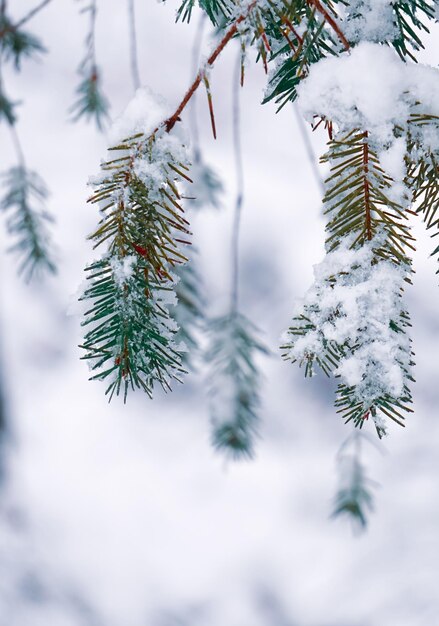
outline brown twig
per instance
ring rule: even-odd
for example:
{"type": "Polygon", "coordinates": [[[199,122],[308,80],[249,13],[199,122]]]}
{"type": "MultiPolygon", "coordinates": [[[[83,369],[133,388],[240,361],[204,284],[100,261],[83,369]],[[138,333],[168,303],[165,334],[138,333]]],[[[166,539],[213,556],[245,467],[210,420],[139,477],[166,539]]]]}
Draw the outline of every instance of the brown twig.
{"type": "MultiPolygon", "coordinates": [[[[254,0],[248,7],[245,13],[239,16],[232,25],[221,40],[218,45],[209,57],[205,66],[211,67],[229,42],[235,35],[237,33],[239,24],[242,23],[257,4],[257,0],[254,0]]],[[[181,114],[204,79],[205,72],[205,68],[202,68],[198,73],[173,115],[166,120],[164,124],[166,131],[170,132],[179,119],[181,114]]]]}
{"type": "Polygon", "coordinates": [[[217,138],[214,112],[212,95],[209,82],[207,77],[205,74],[203,81],[205,85],[207,97],[210,116],[212,131],[214,139],[217,138]]]}

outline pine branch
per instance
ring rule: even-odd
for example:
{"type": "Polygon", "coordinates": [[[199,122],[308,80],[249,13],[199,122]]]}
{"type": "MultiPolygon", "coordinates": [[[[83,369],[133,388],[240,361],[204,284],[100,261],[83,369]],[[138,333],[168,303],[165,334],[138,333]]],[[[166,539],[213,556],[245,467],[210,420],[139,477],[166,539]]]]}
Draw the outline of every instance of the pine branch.
{"type": "Polygon", "coordinates": [[[327,257],[315,270],[316,281],[297,310],[283,346],[285,358],[305,365],[305,375],[313,375],[315,363],[328,375],[333,375],[342,379],[337,391],[336,406],[346,422],[352,421],[360,429],[368,418],[372,416],[379,438],[386,432],[385,417],[403,425],[404,413],[410,412],[411,396],[408,383],[413,380],[411,375],[412,359],[411,344],[406,332],[410,322],[402,301],[404,283],[410,282],[411,264],[406,248],[412,248],[406,213],[402,205],[391,199],[393,181],[382,169],[367,133],[353,131],[330,142],[328,154],[323,158],[331,163],[330,175],[326,182],[327,189],[324,200],[330,220],[327,226],[327,257]]]}
{"type": "Polygon", "coordinates": [[[210,337],[209,349],[206,354],[206,361],[212,367],[208,382],[211,402],[212,440],[214,446],[234,458],[252,457],[254,450],[254,441],[257,435],[258,421],[260,374],[255,361],[257,352],[266,353],[266,348],[257,340],[256,329],[247,318],[238,312],[239,272],[239,239],[242,209],[244,200],[244,177],[240,131],[240,110],[239,101],[241,58],[239,53],[233,77],[233,133],[236,173],[236,198],[232,236],[232,271],[230,307],[229,313],[211,321],[208,330],[210,337]]]}
{"type": "Polygon", "coordinates": [[[189,233],[180,202],[180,195],[176,185],[188,177],[185,152],[177,138],[168,135],[163,128],[148,136],[138,135],[127,139],[113,149],[119,156],[103,164],[101,177],[94,181],[96,190],[90,201],[100,205],[102,216],[98,229],[90,236],[97,246],[105,245],[106,249],[100,260],[88,266],[90,286],[84,293],[82,300],[91,300],[91,307],[85,315],[84,326],[90,326],[82,346],[86,352],[84,358],[90,360],[94,379],[110,379],[106,392],[110,399],[122,391],[125,399],[129,389],[142,388],[151,397],[156,382],[165,390],[169,390],[172,380],[180,380],[184,371],[181,365],[181,354],[175,342],[176,325],[171,318],[168,307],[175,304],[175,285],[174,268],[187,260],[178,247],[180,243],[188,243],[185,238],[189,233]]]}
{"type": "Polygon", "coordinates": [[[25,279],[29,280],[36,274],[44,272],[54,273],[56,269],[53,259],[48,229],[48,224],[54,220],[44,207],[48,194],[46,186],[37,173],[30,171],[21,165],[12,168],[2,176],[3,184],[6,189],[0,205],[2,210],[8,214],[7,227],[10,234],[16,239],[16,243],[9,249],[19,257],[19,272],[24,275],[25,279]]]}
{"type": "Polygon", "coordinates": [[[0,13],[0,51],[5,61],[12,61],[16,70],[20,72],[22,59],[31,58],[40,53],[46,52],[46,49],[39,38],[28,32],[21,29],[21,24],[26,21],[21,20],[18,24],[14,25],[5,13],[0,13]]]}
{"type": "Polygon", "coordinates": [[[97,65],[95,46],[95,28],[97,11],[96,0],[91,0],[90,4],[85,7],[81,12],[88,13],[90,17],[89,30],[86,39],[86,53],[78,68],[78,72],[81,78],[80,82],[76,90],[77,99],[69,110],[72,115],[72,121],[76,122],[83,118],[89,119],[93,119],[98,129],[102,131],[105,124],[108,118],[109,103],[101,88],[100,81],[101,83],[100,71],[97,65]]]}
{"type": "Polygon", "coordinates": [[[354,246],[361,246],[364,242],[369,241],[379,232],[386,231],[386,237],[383,241],[383,248],[376,252],[381,258],[392,259],[397,263],[410,265],[410,260],[407,255],[407,248],[414,250],[413,241],[408,224],[408,216],[406,208],[398,201],[392,199],[392,179],[383,170],[367,133],[354,130],[329,142],[329,151],[321,160],[331,164],[331,173],[326,181],[327,189],[324,199],[325,213],[329,216],[327,246],[329,250],[334,250],[345,236],[355,234],[354,246]]]}
{"type": "Polygon", "coordinates": [[[368,520],[368,514],[373,511],[374,498],[373,491],[377,484],[368,477],[364,466],[361,461],[361,455],[359,434],[355,433],[352,446],[350,451],[346,451],[346,447],[350,442],[349,438],[342,447],[337,459],[338,465],[339,485],[334,502],[334,509],[331,516],[333,518],[337,518],[341,516],[347,516],[357,529],[363,530],[366,528],[368,520]]]}
{"type": "Polygon", "coordinates": [[[210,374],[208,379],[211,410],[211,418],[213,430],[212,441],[215,447],[236,459],[253,456],[255,439],[257,437],[259,417],[257,411],[260,405],[259,395],[261,379],[255,360],[257,353],[267,353],[266,349],[256,338],[257,330],[248,319],[235,311],[224,316],[213,319],[208,326],[210,341],[206,357],[206,361],[210,367],[210,374]]]}

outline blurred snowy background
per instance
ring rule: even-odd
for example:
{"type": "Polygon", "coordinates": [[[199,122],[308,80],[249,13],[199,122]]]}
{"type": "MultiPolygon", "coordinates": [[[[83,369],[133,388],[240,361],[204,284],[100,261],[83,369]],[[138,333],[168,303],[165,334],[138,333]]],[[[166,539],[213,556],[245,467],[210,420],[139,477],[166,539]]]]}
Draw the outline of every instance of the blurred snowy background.
{"type": "MultiPolygon", "coordinates": [[[[102,384],[88,382],[88,367],[79,360],[81,335],[78,316],[68,314],[83,279],[83,267],[93,254],[85,238],[97,221],[97,210],[86,204],[87,182],[105,154],[106,139],[90,125],[68,122],[87,25],[74,0],[55,0],[28,25],[50,49],[41,63],[27,62],[21,74],[4,74],[10,98],[21,101],[18,128],[29,165],[41,174],[51,189],[50,207],[56,218],[59,272],[55,278],[26,286],[16,277],[14,260],[4,252],[9,243],[2,232],[0,332],[1,377],[7,432],[3,436],[0,506],[0,626],[434,626],[439,624],[439,489],[438,290],[431,241],[419,230],[415,283],[409,291],[416,359],[415,412],[404,430],[394,426],[379,450],[368,445],[366,462],[370,475],[381,484],[376,491],[376,510],[366,534],[355,536],[346,520],[329,520],[336,483],[335,455],[349,431],[332,409],[332,385],[321,377],[305,382],[301,371],[281,361],[277,352],[278,338],[289,322],[292,303],[312,282],[312,264],[322,259],[324,238],[320,193],[291,107],[276,115],[274,105],[260,106],[265,80],[261,66],[250,65],[241,99],[246,191],[242,230],[241,287],[243,311],[261,328],[274,356],[264,360],[263,423],[254,461],[229,463],[211,450],[203,370],[167,396],[158,394],[152,402],[139,392],[124,406],[118,398],[108,406],[102,384]]],[[[197,101],[205,159],[217,169],[227,186],[223,210],[196,214],[193,226],[212,314],[223,313],[229,294],[230,240],[235,185],[232,144],[232,79],[236,50],[232,44],[220,59],[211,77],[217,119],[218,141],[212,139],[204,92],[197,101]]],[[[188,85],[196,19],[189,25],[173,24],[177,2],[169,0],[165,7],[153,0],[137,0],[137,24],[141,81],[176,105],[188,85]]],[[[129,33],[126,1],[99,2],[97,52],[114,117],[134,95],[129,64],[129,33]]],[[[4,124],[0,128],[1,171],[12,165],[16,158],[4,124]]],[[[438,29],[429,39],[429,53],[422,58],[434,66],[439,62],[438,29]]],[[[17,19],[35,5],[32,0],[9,0],[11,12],[17,19]]],[[[317,154],[324,152],[324,131],[311,137],[317,154]]]]}

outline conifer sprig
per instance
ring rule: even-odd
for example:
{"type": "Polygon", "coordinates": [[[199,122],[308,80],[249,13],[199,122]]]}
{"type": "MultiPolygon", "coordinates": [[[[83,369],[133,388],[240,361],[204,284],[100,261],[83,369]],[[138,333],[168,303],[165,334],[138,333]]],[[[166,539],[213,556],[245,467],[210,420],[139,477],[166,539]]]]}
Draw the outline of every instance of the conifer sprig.
{"type": "Polygon", "coordinates": [[[172,379],[180,380],[183,373],[180,351],[174,340],[177,328],[169,313],[168,306],[175,304],[175,267],[187,260],[180,250],[180,244],[187,244],[188,224],[184,217],[178,185],[183,179],[188,179],[186,153],[179,141],[161,127],[147,137],[141,134],[127,139],[112,149],[118,156],[102,165],[102,175],[94,183],[96,190],[90,201],[100,206],[102,216],[98,228],[90,237],[97,247],[105,244],[106,249],[100,260],[87,267],[90,284],[81,299],[91,301],[91,307],[85,314],[84,326],[89,327],[82,347],[87,352],[83,358],[90,360],[92,370],[97,372],[92,379],[109,379],[107,391],[109,398],[123,391],[125,400],[129,389],[142,388],[151,396],[156,382],[165,390],[170,389],[172,379]]]}
{"type": "Polygon", "coordinates": [[[0,13],[0,52],[3,58],[6,62],[11,61],[17,71],[21,71],[21,63],[26,58],[31,58],[39,54],[46,52],[46,49],[39,38],[21,28],[20,24],[13,24],[9,17],[4,13],[0,13]]]}
{"type": "Polygon", "coordinates": [[[24,275],[26,280],[30,280],[35,274],[47,272],[55,273],[55,266],[49,234],[48,225],[54,220],[44,207],[48,194],[46,186],[37,173],[27,169],[23,164],[12,168],[2,175],[3,184],[6,189],[0,205],[2,210],[7,214],[7,228],[10,234],[16,241],[9,249],[19,257],[19,272],[24,275]]]}
{"type": "Polygon", "coordinates": [[[316,280],[295,315],[282,349],[284,358],[305,366],[305,376],[313,375],[315,363],[327,374],[342,378],[337,390],[335,405],[345,421],[361,428],[367,419],[372,418],[380,439],[386,432],[386,417],[402,425],[412,400],[410,390],[412,359],[411,343],[407,333],[410,322],[402,300],[405,282],[410,282],[411,264],[407,248],[413,248],[405,207],[400,203],[404,196],[394,200],[393,180],[381,166],[368,133],[354,130],[346,134],[340,134],[329,143],[329,150],[323,159],[331,163],[330,175],[326,181],[324,201],[329,219],[327,226],[327,258],[315,270],[316,280]]]}
{"type": "Polygon", "coordinates": [[[257,328],[242,314],[233,311],[229,314],[211,320],[208,326],[210,341],[205,360],[211,366],[208,382],[211,408],[212,434],[212,442],[215,447],[236,459],[253,456],[255,440],[257,436],[259,422],[258,409],[260,405],[259,395],[261,376],[255,360],[257,353],[267,354],[267,349],[257,338],[257,328]]]}
{"type": "Polygon", "coordinates": [[[368,477],[366,470],[361,460],[360,434],[357,432],[343,444],[337,458],[339,484],[334,501],[334,506],[331,518],[337,518],[343,516],[348,517],[356,528],[363,531],[366,527],[368,522],[368,515],[374,510],[374,493],[377,483],[368,477]]]}
{"type": "Polygon", "coordinates": [[[97,11],[96,0],[91,0],[89,4],[82,9],[82,13],[88,13],[90,18],[89,28],[86,40],[86,53],[78,68],[78,73],[81,79],[76,90],[77,98],[70,110],[74,122],[84,118],[88,119],[93,119],[98,129],[102,131],[105,124],[108,118],[109,103],[101,88],[101,73],[96,61],[95,40],[95,28],[97,11]]]}
{"type": "MultiPolygon", "coordinates": [[[[331,166],[330,175],[326,182],[326,192],[324,198],[325,212],[329,217],[326,245],[328,250],[334,250],[345,236],[355,234],[353,246],[360,246],[367,241],[371,241],[378,232],[385,231],[387,236],[383,241],[383,246],[377,253],[380,257],[393,259],[398,263],[411,264],[407,254],[407,248],[414,250],[413,241],[408,222],[408,213],[400,198],[396,201],[392,197],[393,179],[383,170],[368,133],[363,131],[353,130],[345,134],[339,135],[329,142],[329,150],[322,158],[322,162],[329,162],[331,166]]],[[[405,198],[406,204],[410,201],[405,198]]]]}

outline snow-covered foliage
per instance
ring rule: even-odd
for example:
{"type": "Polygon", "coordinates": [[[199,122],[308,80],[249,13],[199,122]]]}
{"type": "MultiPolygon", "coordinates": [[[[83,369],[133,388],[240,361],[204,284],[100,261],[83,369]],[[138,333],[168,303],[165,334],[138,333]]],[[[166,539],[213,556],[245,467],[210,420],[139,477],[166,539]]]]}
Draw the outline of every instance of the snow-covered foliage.
{"type": "Polygon", "coordinates": [[[411,348],[410,341],[405,331],[408,321],[402,298],[404,283],[407,277],[407,269],[389,260],[377,259],[376,252],[382,245],[382,234],[359,248],[352,248],[353,237],[343,241],[337,249],[328,253],[323,261],[314,268],[315,281],[294,313],[294,324],[287,334],[285,348],[285,358],[304,364],[308,375],[313,375],[315,362],[328,374],[332,373],[340,379],[343,387],[351,390],[351,402],[356,408],[355,412],[348,413],[347,417],[358,422],[372,415],[380,435],[386,433],[382,416],[376,414],[378,408],[386,414],[389,403],[409,400],[408,382],[411,378],[411,348]]]}
{"type": "MultiPolygon", "coordinates": [[[[311,121],[315,115],[331,120],[342,133],[355,129],[368,130],[369,140],[378,152],[386,171],[398,183],[402,183],[405,176],[405,159],[407,152],[408,133],[413,131],[412,117],[421,113],[439,117],[439,69],[412,63],[403,63],[392,49],[368,42],[361,42],[347,55],[323,59],[312,66],[308,76],[299,87],[299,106],[306,118],[311,121]],[[371,67],[381,68],[379,71],[370,71],[371,67]]],[[[416,135],[425,150],[439,154],[439,136],[437,132],[432,132],[430,124],[416,128],[416,135]]]]}
{"type": "MultiPolygon", "coordinates": [[[[285,343],[285,358],[305,364],[305,374],[312,375],[315,362],[340,380],[335,404],[345,419],[360,427],[372,416],[380,438],[386,431],[386,417],[402,424],[411,401],[412,351],[407,331],[409,320],[403,289],[411,282],[414,241],[410,226],[411,213],[421,212],[429,228],[437,227],[439,136],[439,70],[413,62],[415,52],[423,46],[420,36],[436,13],[431,0],[358,0],[335,4],[326,0],[301,0],[292,4],[279,0],[182,0],[176,18],[188,22],[197,5],[218,29],[218,44],[205,60],[185,96],[174,112],[147,90],[140,90],[110,135],[121,157],[103,165],[101,176],[93,181],[99,188],[93,199],[108,216],[94,235],[99,242],[115,237],[101,263],[106,263],[123,302],[117,310],[125,310],[131,283],[142,276],[148,305],[156,303],[164,315],[159,318],[164,328],[154,330],[171,348],[174,330],[162,295],[163,290],[175,291],[174,265],[185,259],[174,249],[173,261],[168,260],[169,232],[188,232],[180,212],[180,193],[174,183],[186,179],[185,139],[178,136],[179,118],[199,85],[205,84],[214,126],[211,96],[207,77],[216,59],[230,40],[239,37],[244,68],[247,47],[253,46],[269,78],[265,101],[274,99],[280,107],[296,99],[305,118],[316,127],[323,123],[329,134],[328,152],[322,159],[330,164],[323,202],[327,220],[326,257],[315,270],[315,282],[296,312],[285,343]],[[168,213],[165,226],[160,211],[164,198],[168,213]],[[140,209],[147,206],[148,226],[140,209]],[[144,239],[149,227],[149,244],[144,239]]],[[[236,377],[232,386],[220,383],[217,376],[211,398],[224,397],[225,415],[212,402],[216,443],[221,446],[228,437],[244,449],[257,400],[255,380],[236,377]],[[240,395],[234,386],[254,387],[255,397],[252,401],[247,390],[240,395]],[[240,418],[237,405],[245,408],[240,418]],[[246,402],[236,404],[242,394],[246,402]]],[[[219,335],[230,334],[213,343],[209,358],[230,377],[230,369],[243,370],[236,333],[246,336],[246,328],[237,322],[242,318],[234,311],[213,323],[219,335]]],[[[192,191],[183,193],[196,197],[195,203],[216,206],[221,185],[197,157],[192,191]]],[[[112,357],[118,361],[128,353],[124,346],[112,347],[112,357]]],[[[190,307],[181,320],[191,326],[197,307],[190,307]]],[[[117,391],[129,367],[118,371],[117,391]]],[[[181,282],[182,302],[199,302],[187,298],[181,282]]],[[[95,276],[99,283],[102,266],[94,266],[95,276]]],[[[141,365],[145,372],[153,365],[150,361],[141,365]]],[[[195,274],[186,274],[192,288],[195,274]]],[[[185,343],[194,344],[190,332],[185,343]]]]}
{"type": "Polygon", "coordinates": [[[90,283],[81,299],[92,300],[92,307],[87,313],[83,324],[92,326],[86,335],[83,347],[95,373],[92,378],[111,378],[107,391],[111,396],[122,389],[126,398],[129,387],[142,387],[150,396],[156,381],[166,390],[170,388],[171,379],[179,379],[183,371],[179,347],[173,339],[178,328],[170,316],[168,307],[175,304],[175,268],[187,259],[179,249],[189,232],[180,202],[177,184],[187,178],[188,161],[185,146],[176,134],[167,132],[160,123],[165,117],[164,102],[145,89],[138,92],[110,133],[111,140],[118,144],[111,149],[119,156],[103,163],[100,175],[91,181],[96,190],[90,201],[99,204],[102,216],[98,229],[91,237],[96,245],[107,244],[102,257],[87,268],[90,283]]]}

